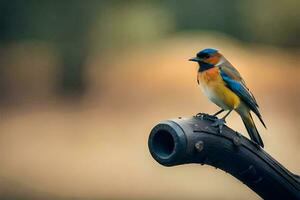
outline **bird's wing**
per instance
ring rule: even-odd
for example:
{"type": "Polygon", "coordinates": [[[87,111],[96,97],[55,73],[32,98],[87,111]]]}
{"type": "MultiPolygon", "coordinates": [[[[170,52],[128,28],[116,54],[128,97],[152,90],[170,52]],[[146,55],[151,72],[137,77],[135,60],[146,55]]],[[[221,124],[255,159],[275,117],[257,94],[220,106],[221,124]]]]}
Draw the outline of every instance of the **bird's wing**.
{"type": "Polygon", "coordinates": [[[248,92],[257,107],[259,107],[256,100],[254,96],[251,92],[246,85],[245,81],[243,79],[240,74],[234,67],[235,66],[232,66],[228,61],[220,65],[219,66],[220,70],[227,74],[227,76],[228,76],[232,79],[240,82],[243,86],[248,92]]]}
{"type": "Polygon", "coordinates": [[[228,62],[230,61],[225,60],[222,64],[218,65],[218,67],[226,72],[232,79],[237,80],[243,83],[244,85],[245,83],[244,81],[240,74],[231,63],[228,62]]]}
{"type": "Polygon", "coordinates": [[[233,91],[236,95],[240,97],[240,98],[259,118],[264,126],[265,126],[260,113],[259,114],[258,106],[255,99],[252,94],[242,81],[233,73],[232,74],[230,70],[228,71],[226,67],[225,69],[221,67],[220,70],[220,75],[228,88],[233,91]]]}
{"type": "Polygon", "coordinates": [[[243,83],[230,73],[227,73],[229,72],[222,68],[220,70],[220,74],[222,78],[226,84],[226,86],[230,89],[236,94],[246,103],[250,106],[251,109],[257,107],[255,101],[252,96],[248,89],[245,87],[243,83]]]}

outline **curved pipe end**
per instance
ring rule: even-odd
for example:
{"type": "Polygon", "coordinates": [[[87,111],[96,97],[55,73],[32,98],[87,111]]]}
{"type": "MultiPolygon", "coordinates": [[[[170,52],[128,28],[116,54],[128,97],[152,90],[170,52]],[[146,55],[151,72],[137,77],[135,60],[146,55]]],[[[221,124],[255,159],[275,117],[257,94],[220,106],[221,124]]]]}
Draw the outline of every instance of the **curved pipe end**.
{"type": "Polygon", "coordinates": [[[211,117],[207,115],[203,115],[200,117],[196,117],[163,121],[156,125],[151,131],[148,141],[148,147],[153,158],[159,163],[165,166],[173,166],[183,164],[192,163],[207,164],[223,170],[229,173],[244,183],[264,199],[300,199],[300,187],[299,176],[293,174],[285,168],[262,149],[245,137],[226,126],[223,127],[222,133],[219,133],[217,129],[210,126],[213,121],[211,117]]]}
{"type": "Polygon", "coordinates": [[[156,125],[151,131],[148,141],[148,146],[151,154],[154,159],[159,163],[165,166],[171,166],[181,164],[180,161],[183,156],[184,156],[187,143],[184,131],[182,129],[178,124],[173,121],[163,121],[156,125]]]}

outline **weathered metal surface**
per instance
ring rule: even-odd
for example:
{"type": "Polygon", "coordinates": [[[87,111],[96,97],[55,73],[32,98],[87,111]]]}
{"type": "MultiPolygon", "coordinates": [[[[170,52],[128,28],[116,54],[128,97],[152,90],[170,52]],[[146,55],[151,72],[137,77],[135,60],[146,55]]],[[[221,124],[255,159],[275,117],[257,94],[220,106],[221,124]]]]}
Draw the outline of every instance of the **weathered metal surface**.
{"type": "Polygon", "coordinates": [[[207,164],[223,170],[229,173],[241,181],[264,199],[300,199],[300,178],[289,171],[269,155],[259,146],[225,125],[221,134],[218,129],[210,126],[214,119],[213,117],[205,114],[200,114],[195,117],[189,118],[181,118],[163,121],[156,125],[151,131],[148,142],[150,153],[156,161],[165,166],[172,166],[191,163],[207,164]]]}

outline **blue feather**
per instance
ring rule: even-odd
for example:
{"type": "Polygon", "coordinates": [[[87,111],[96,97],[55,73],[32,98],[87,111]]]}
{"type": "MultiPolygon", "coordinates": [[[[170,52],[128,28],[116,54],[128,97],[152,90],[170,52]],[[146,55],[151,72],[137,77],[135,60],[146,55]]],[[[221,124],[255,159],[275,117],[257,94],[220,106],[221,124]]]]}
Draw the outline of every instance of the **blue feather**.
{"type": "Polygon", "coordinates": [[[198,53],[203,53],[210,54],[215,53],[218,51],[215,49],[211,48],[208,48],[204,49],[198,53]]]}
{"type": "Polygon", "coordinates": [[[256,101],[248,89],[240,82],[231,78],[220,68],[220,75],[224,81],[227,87],[237,95],[258,117],[262,124],[263,124],[265,128],[266,126],[258,109],[258,105],[257,105],[256,101]]]}
{"type": "Polygon", "coordinates": [[[203,55],[207,55],[212,54],[218,52],[218,50],[211,48],[208,48],[204,49],[198,52],[197,55],[198,57],[202,57],[203,55]]]}
{"type": "Polygon", "coordinates": [[[241,82],[232,79],[222,70],[220,70],[220,74],[222,78],[227,85],[229,89],[230,89],[237,95],[241,98],[241,100],[245,102],[250,108],[252,110],[255,112],[259,112],[258,111],[257,107],[256,102],[249,92],[243,85],[241,82]]]}

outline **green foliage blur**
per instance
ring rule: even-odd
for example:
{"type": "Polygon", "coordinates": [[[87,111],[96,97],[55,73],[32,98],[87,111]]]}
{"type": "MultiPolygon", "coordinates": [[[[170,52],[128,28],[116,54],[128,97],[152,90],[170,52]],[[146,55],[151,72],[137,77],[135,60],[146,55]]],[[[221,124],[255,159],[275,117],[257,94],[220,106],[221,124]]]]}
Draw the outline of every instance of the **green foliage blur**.
{"type": "MultiPolygon", "coordinates": [[[[229,0],[225,1],[215,0],[190,0],[186,1],[170,0],[161,1],[155,0],[151,1],[141,0],[90,0],[86,1],[74,0],[45,0],[41,1],[35,0],[1,0],[0,5],[0,45],[4,48],[12,44],[24,41],[39,41],[51,47],[59,57],[55,76],[56,91],[62,94],[83,94],[87,87],[85,75],[86,71],[85,64],[87,57],[94,52],[100,52],[101,56],[108,52],[113,52],[117,55],[125,47],[147,43],[184,31],[211,31],[224,33],[241,41],[249,43],[258,43],[287,48],[300,48],[300,28],[299,24],[300,14],[298,10],[300,6],[300,1],[296,0],[275,1],[269,0],[229,0]]],[[[0,83],[0,90],[4,94],[8,86],[3,76],[0,83]]],[[[7,71],[5,63],[1,63],[0,72],[7,71]]]]}

